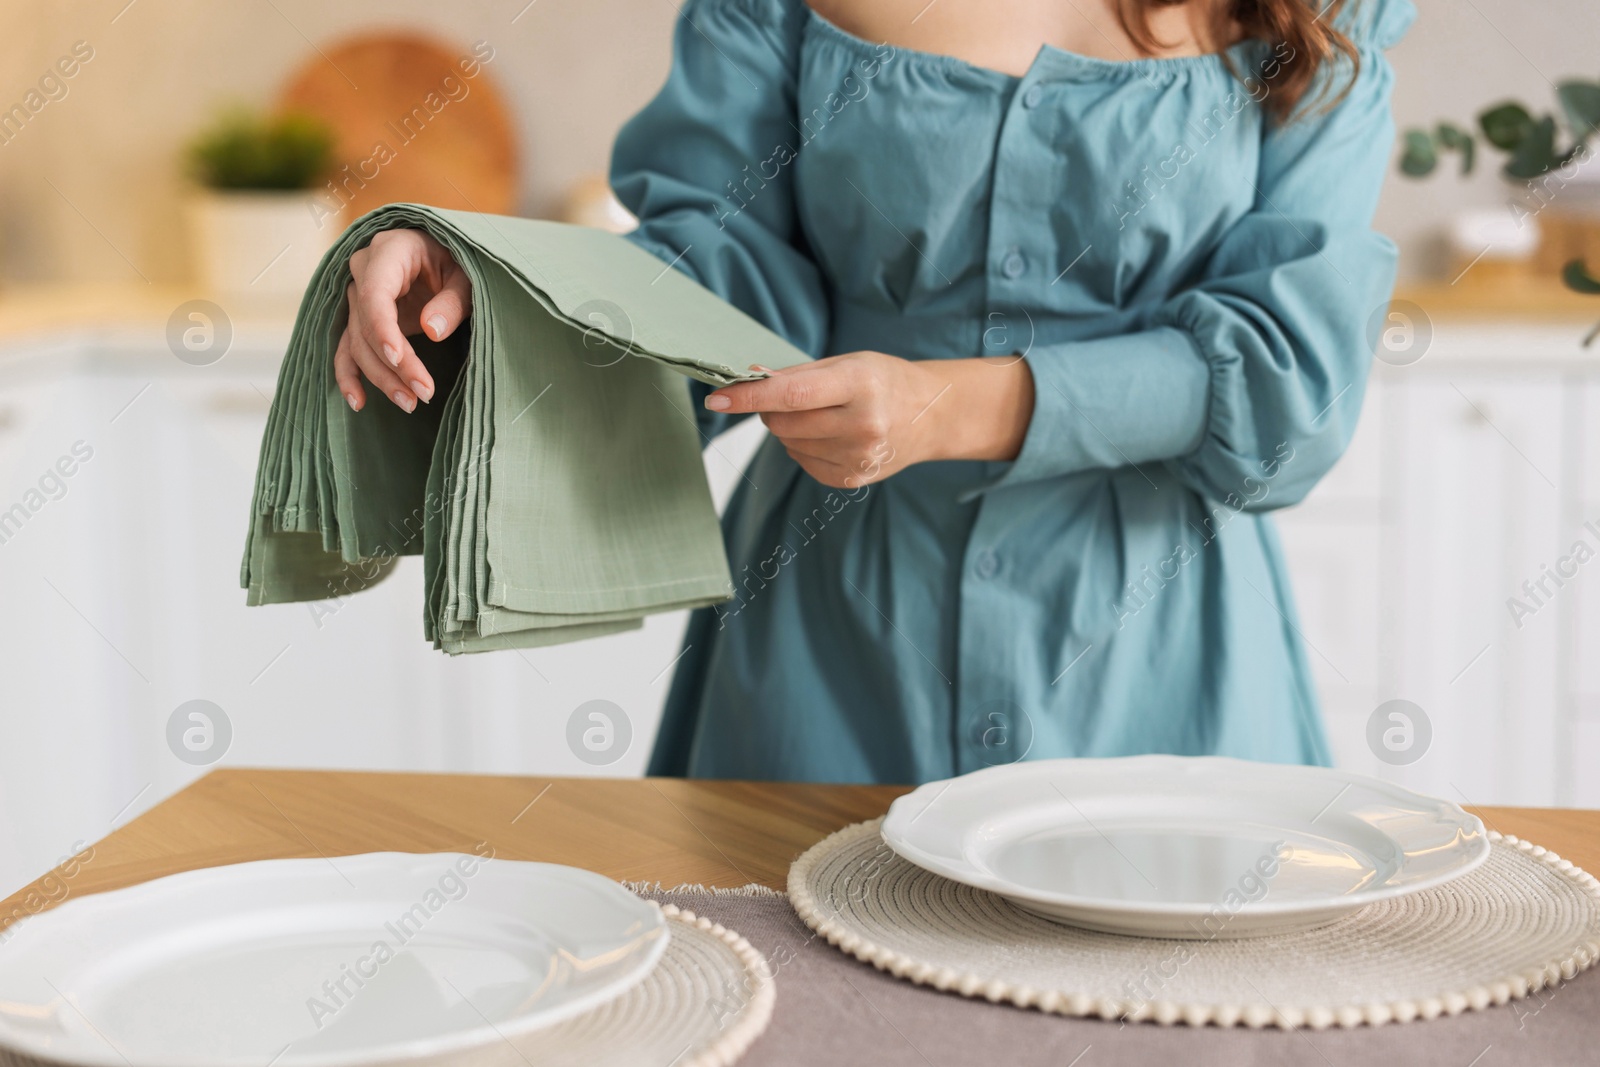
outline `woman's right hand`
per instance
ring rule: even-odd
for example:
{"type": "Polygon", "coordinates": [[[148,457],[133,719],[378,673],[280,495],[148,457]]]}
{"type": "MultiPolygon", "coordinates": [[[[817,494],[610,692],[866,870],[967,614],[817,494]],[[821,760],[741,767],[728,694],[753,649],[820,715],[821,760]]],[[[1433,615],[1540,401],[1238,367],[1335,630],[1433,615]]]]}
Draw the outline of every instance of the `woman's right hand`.
{"type": "Polygon", "coordinates": [[[335,352],[334,369],[340,390],[352,409],[360,412],[366,400],[363,377],[409,414],[419,399],[427,403],[434,395],[434,381],[407,339],[420,333],[438,342],[451,335],[470,314],[472,293],[469,278],[441,243],[421,230],[397,229],[376,233],[368,246],[352,254],[349,265],[353,280],[347,290],[349,320],[335,352]]]}

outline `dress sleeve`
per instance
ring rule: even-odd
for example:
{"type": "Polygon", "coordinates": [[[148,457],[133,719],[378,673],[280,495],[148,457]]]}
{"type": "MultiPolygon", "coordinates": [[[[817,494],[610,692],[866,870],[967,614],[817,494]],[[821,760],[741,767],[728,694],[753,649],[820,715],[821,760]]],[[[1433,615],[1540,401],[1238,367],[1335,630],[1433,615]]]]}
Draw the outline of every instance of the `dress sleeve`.
{"type": "MultiPolygon", "coordinates": [[[[828,333],[828,304],[819,271],[802,236],[797,219],[794,182],[796,97],[799,40],[806,8],[799,0],[686,0],[676,23],[672,72],[656,97],[621,129],[613,149],[610,179],[619,200],[641,220],[629,239],[714,292],[812,356],[820,355],[828,333]]],[[[699,409],[704,431],[718,432],[731,420],[699,409]]],[[[707,388],[692,382],[697,400],[707,388]]]]}
{"type": "Polygon", "coordinates": [[[1370,227],[1393,144],[1394,128],[1389,105],[1393,74],[1383,50],[1398,41],[1415,16],[1411,0],[1354,0],[1340,19],[1361,57],[1353,82],[1347,61],[1329,63],[1320,76],[1350,88],[1334,107],[1268,130],[1263,139],[1254,207],[1223,236],[1198,282],[1160,305],[1141,332],[1040,347],[1026,354],[1035,382],[1035,411],[1018,458],[989,489],[1094,469],[1161,463],[1202,496],[1258,511],[1297,503],[1338,460],[1354,432],[1373,352],[1367,323],[1393,293],[1396,247],[1370,227]]]}

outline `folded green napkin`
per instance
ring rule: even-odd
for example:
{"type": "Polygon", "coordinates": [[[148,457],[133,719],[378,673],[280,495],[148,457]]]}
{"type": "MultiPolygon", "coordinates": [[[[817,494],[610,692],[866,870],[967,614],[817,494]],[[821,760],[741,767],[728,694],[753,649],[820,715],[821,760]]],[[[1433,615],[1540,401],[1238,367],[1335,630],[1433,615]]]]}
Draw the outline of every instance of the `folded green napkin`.
{"type": "Polygon", "coordinates": [[[616,235],[563,224],[396,204],[358,218],[325,256],[301,304],[265,430],[241,579],[251,605],[345,597],[382,579],[398,555],[423,554],[425,576],[424,634],[449,654],[552,644],[638,627],[646,614],[725,601],[734,592],[700,453],[701,444],[684,375],[718,385],[765,376],[751,365],[779,368],[805,362],[806,355],[676,270],[616,235]],[[423,229],[445,245],[472,279],[472,320],[445,342],[413,341],[438,386],[433,401],[409,415],[376,395],[360,413],[349,410],[333,378],[332,356],[347,319],[348,259],[380,230],[423,229]]]}

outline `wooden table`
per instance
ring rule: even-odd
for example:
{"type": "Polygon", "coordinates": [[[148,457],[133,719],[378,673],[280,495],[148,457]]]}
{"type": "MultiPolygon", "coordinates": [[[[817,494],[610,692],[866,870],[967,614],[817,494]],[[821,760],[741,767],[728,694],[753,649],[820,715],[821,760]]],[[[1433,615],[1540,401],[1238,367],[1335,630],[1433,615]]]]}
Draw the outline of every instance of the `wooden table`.
{"type": "MultiPolygon", "coordinates": [[[[814,842],[844,825],[881,814],[907,787],[641,779],[543,778],[309,771],[225,769],[213,772],[85,850],[82,861],[19,892],[0,904],[0,926],[74,896],[117,888],[185,870],[258,859],[345,855],[373,851],[472,851],[481,841],[493,846],[496,857],[573,864],[622,880],[738,886],[754,882],[782,890],[790,862],[814,842]]],[[[1502,808],[1475,809],[1490,828],[1533,840],[1591,871],[1600,871],[1600,811],[1502,808]]]]}

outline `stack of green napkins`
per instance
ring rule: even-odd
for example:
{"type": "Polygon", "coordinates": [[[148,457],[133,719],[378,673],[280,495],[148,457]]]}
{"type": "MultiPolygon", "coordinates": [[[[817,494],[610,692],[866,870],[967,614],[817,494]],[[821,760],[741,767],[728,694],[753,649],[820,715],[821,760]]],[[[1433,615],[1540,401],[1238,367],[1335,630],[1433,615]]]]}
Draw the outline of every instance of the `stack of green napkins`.
{"type": "Polygon", "coordinates": [[[383,578],[397,555],[423,554],[425,635],[448,653],[546,645],[638,627],[646,614],[725,601],[734,594],[684,375],[717,385],[762,377],[751,365],[779,368],[806,361],[806,355],[662,261],[615,235],[583,227],[398,204],[357,219],[324,258],[300,306],[262,444],[242,580],[251,605],[345,597],[383,578]],[[408,415],[371,390],[364,411],[351,412],[333,379],[333,354],[347,319],[348,259],[380,230],[423,229],[445,245],[472,279],[472,319],[443,343],[413,339],[437,386],[433,402],[408,415]]]}

